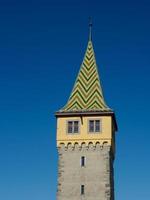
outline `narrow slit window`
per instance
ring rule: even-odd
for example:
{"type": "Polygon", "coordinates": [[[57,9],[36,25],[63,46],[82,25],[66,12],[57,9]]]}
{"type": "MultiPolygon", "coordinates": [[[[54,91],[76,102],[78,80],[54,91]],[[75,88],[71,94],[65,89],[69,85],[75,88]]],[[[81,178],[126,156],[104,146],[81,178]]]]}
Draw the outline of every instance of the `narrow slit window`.
{"type": "Polygon", "coordinates": [[[83,155],[81,158],[81,167],[84,167],[85,165],[85,157],[83,155]]]}
{"type": "Polygon", "coordinates": [[[85,193],[85,189],[84,185],[81,185],[81,195],[84,195],[85,193]]]}

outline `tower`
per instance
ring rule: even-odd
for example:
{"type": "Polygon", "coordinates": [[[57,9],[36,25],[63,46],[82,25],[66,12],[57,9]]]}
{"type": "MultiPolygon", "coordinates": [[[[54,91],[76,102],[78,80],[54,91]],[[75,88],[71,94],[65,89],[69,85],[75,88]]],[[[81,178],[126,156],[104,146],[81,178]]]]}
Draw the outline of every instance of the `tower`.
{"type": "Polygon", "coordinates": [[[114,200],[114,187],[113,164],[115,156],[115,131],[117,131],[117,125],[114,112],[106,104],[104,99],[99,76],[94,51],[92,41],[91,32],[92,24],[90,24],[89,39],[86,51],[76,80],[68,102],[62,109],[55,113],[57,120],[57,145],[59,158],[58,173],[57,200],[114,200]]]}

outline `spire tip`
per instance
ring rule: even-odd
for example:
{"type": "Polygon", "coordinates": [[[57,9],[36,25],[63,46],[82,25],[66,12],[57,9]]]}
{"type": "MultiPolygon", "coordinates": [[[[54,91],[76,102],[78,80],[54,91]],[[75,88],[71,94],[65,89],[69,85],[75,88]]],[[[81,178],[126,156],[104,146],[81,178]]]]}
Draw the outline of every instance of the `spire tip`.
{"type": "Polygon", "coordinates": [[[92,25],[93,27],[92,19],[93,18],[89,17],[89,39],[91,42],[92,38],[92,25]]]}

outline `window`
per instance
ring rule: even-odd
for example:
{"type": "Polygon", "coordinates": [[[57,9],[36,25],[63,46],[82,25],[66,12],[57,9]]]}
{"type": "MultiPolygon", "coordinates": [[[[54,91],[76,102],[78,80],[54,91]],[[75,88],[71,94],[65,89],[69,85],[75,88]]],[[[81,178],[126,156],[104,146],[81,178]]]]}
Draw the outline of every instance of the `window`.
{"type": "Polygon", "coordinates": [[[79,121],[68,121],[67,126],[67,131],[69,134],[78,133],[79,131],[79,121]]]}
{"type": "Polygon", "coordinates": [[[89,132],[94,132],[94,120],[90,120],[89,123],[89,132]]]}
{"type": "Polygon", "coordinates": [[[78,133],[79,131],[79,122],[78,121],[74,121],[74,133],[78,133]]]}
{"type": "Polygon", "coordinates": [[[70,121],[68,123],[68,133],[72,133],[73,127],[73,123],[74,122],[70,121]]]}
{"type": "Polygon", "coordinates": [[[84,185],[81,185],[81,195],[84,195],[85,193],[85,189],[84,185]]]}
{"type": "Polygon", "coordinates": [[[100,132],[100,120],[95,120],[95,132],[100,132]]]}
{"type": "Polygon", "coordinates": [[[89,132],[91,133],[95,133],[100,132],[101,128],[100,130],[101,126],[100,128],[101,124],[100,122],[102,121],[98,120],[89,120],[89,132]]]}
{"type": "Polygon", "coordinates": [[[85,157],[83,155],[81,158],[81,167],[84,167],[85,165],[85,157]]]}

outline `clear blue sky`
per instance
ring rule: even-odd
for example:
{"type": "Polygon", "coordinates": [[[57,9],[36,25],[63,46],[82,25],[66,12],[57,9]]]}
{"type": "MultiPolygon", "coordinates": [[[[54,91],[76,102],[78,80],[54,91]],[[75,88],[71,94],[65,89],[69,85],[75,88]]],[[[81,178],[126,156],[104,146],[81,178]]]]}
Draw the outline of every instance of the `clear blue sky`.
{"type": "Polygon", "coordinates": [[[115,164],[115,186],[116,200],[134,200],[149,199],[150,195],[150,123],[149,121],[150,105],[150,2],[145,0],[137,1],[132,0],[114,1],[88,0],[84,1],[78,0],[47,1],[43,0],[29,1],[25,0],[19,1],[0,0],[0,199],[5,200],[55,200],[57,175],[56,126],[54,112],[65,104],[69,96],[83,57],[87,43],[88,33],[88,19],[91,15],[94,21],[93,30],[93,41],[102,84],[106,101],[111,108],[115,109],[119,128],[117,136],[117,148],[115,164]]]}

